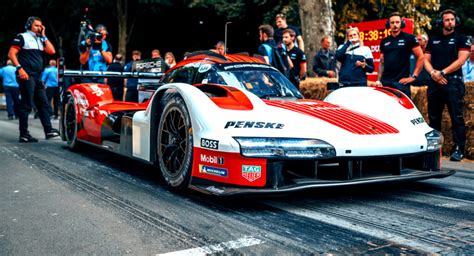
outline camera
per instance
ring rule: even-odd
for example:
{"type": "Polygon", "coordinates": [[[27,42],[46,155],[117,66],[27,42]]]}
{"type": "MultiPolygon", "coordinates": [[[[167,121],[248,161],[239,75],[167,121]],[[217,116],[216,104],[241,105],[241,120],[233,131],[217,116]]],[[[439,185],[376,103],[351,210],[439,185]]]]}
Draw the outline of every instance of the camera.
{"type": "Polygon", "coordinates": [[[91,43],[95,42],[96,41],[101,41],[103,37],[104,36],[100,33],[93,31],[88,31],[86,35],[86,39],[89,39],[91,43]]]}

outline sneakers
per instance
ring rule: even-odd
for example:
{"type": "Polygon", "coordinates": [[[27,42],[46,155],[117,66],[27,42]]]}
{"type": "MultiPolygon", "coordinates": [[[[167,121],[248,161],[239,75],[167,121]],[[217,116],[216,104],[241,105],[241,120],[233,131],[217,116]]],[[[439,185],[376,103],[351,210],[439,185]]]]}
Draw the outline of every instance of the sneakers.
{"type": "Polygon", "coordinates": [[[462,160],[464,156],[463,152],[459,147],[455,147],[455,148],[452,154],[451,155],[450,160],[453,161],[460,161],[462,160]]]}
{"type": "Polygon", "coordinates": [[[45,134],[45,138],[48,139],[50,139],[56,137],[60,135],[58,130],[54,129],[51,129],[50,131],[45,134]]]}
{"type": "Polygon", "coordinates": [[[21,135],[19,138],[19,142],[24,143],[34,142],[38,142],[38,139],[37,139],[33,137],[28,133],[24,135],[21,135]]]}

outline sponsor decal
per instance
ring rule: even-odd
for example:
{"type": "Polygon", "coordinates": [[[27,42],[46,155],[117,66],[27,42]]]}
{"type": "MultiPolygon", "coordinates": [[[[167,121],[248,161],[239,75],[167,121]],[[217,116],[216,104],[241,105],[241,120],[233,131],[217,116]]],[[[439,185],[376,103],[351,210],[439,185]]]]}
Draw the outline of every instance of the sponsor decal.
{"type": "Polygon", "coordinates": [[[248,121],[228,121],[225,126],[224,128],[226,129],[231,128],[255,128],[274,129],[281,129],[285,126],[283,125],[285,124],[268,122],[248,121]]]}
{"type": "Polygon", "coordinates": [[[442,41],[439,40],[435,40],[434,39],[433,44],[438,44],[442,41]]]}
{"type": "Polygon", "coordinates": [[[96,85],[92,85],[89,87],[93,90],[92,92],[93,94],[99,97],[103,95],[104,94],[106,94],[96,85]]]}
{"type": "Polygon", "coordinates": [[[423,118],[421,117],[420,117],[410,120],[413,125],[415,125],[420,124],[425,122],[423,118]]]}
{"type": "Polygon", "coordinates": [[[249,68],[270,68],[267,66],[262,64],[258,64],[254,63],[254,64],[247,63],[243,63],[241,64],[237,64],[225,66],[224,67],[223,66],[224,70],[232,69],[249,68]]]}
{"type": "Polygon", "coordinates": [[[199,165],[199,172],[202,173],[218,176],[223,177],[227,177],[228,175],[228,170],[224,168],[212,167],[211,166],[199,165]]]}
{"type": "Polygon", "coordinates": [[[383,45],[386,46],[387,46],[391,44],[391,42],[387,42],[383,45]]]}
{"type": "Polygon", "coordinates": [[[162,60],[158,60],[154,61],[141,63],[136,63],[136,69],[140,70],[153,68],[157,68],[161,70],[162,64],[162,60]]]}
{"type": "Polygon", "coordinates": [[[201,147],[205,148],[214,149],[218,149],[219,141],[217,140],[212,140],[204,138],[201,138],[201,147]]]}
{"type": "Polygon", "coordinates": [[[200,157],[201,162],[209,163],[212,164],[216,164],[223,165],[224,163],[224,157],[210,156],[203,154],[201,154],[200,157]]]}
{"type": "Polygon", "coordinates": [[[247,180],[250,182],[252,182],[260,178],[261,178],[261,166],[247,165],[242,165],[242,176],[247,180]]]}
{"type": "Polygon", "coordinates": [[[204,73],[211,69],[212,65],[210,64],[204,64],[200,66],[198,70],[199,73],[204,73]]]}

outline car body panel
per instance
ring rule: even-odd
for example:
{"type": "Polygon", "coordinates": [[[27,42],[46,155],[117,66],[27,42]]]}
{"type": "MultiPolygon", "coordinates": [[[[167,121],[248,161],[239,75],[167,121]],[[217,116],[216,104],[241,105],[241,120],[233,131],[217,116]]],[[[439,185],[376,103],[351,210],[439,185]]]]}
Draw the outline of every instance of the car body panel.
{"type": "MultiPolygon", "coordinates": [[[[176,67],[168,71],[162,81],[167,81],[151,93],[149,99],[142,103],[132,103],[113,100],[110,88],[102,84],[80,84],[71,86],[66,92],[74,98],[78,131],[77,140],[107,149],[114,152],[155,165],[157,161],[157,131],[162,109],[162,102],[170,95],[179,95],[183,100],[189,113],[192,130],[192,167],[189,187],[203,192],[220,195],[245,193],[290,191],[321,187],[422,179],[452,175],[452,171],[441,171],[440,150],[428,150],[427,134],[433,131],[425,121],[410,99],[400,92],[392,89],[365,87],[339,89],[328,95],[324,101],[302,99],[293,88],[269,88],[281,90],[281,96],[269,97],[254,90],[256,85],[242,80],[250,78],[246,74],[253,71],[268,72],[267,86],[286,86],[273,68],[252,57],[235,55],[205,57],[198,55],[179,63],[176,67]],[[247,156],[237,138],[268,139],[275,141],[295,140],[300,141],[316,141],[334,149],[334,155],[319,158],[289,157],[285,154],[266,157],[247,156]],[[213,71],[231,84],[226,85],[211,83],[213,71]],[[171,80],[181,80],[189,83],[171,80]]],[[[274,148],[280,154],[280,148],[274,148]]]]}

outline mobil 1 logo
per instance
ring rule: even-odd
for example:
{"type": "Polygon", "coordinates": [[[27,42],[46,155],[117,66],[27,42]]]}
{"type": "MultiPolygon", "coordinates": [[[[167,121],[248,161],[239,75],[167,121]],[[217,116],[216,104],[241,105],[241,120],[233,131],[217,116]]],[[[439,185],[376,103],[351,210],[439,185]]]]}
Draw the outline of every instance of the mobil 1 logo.
{"type": "Polygon", "coordinates": [[[218,149],[218,147],[219,141],[215,140],[205,139],[206,138],[201,138],[201,147],[211,149],[218,149]]]}

